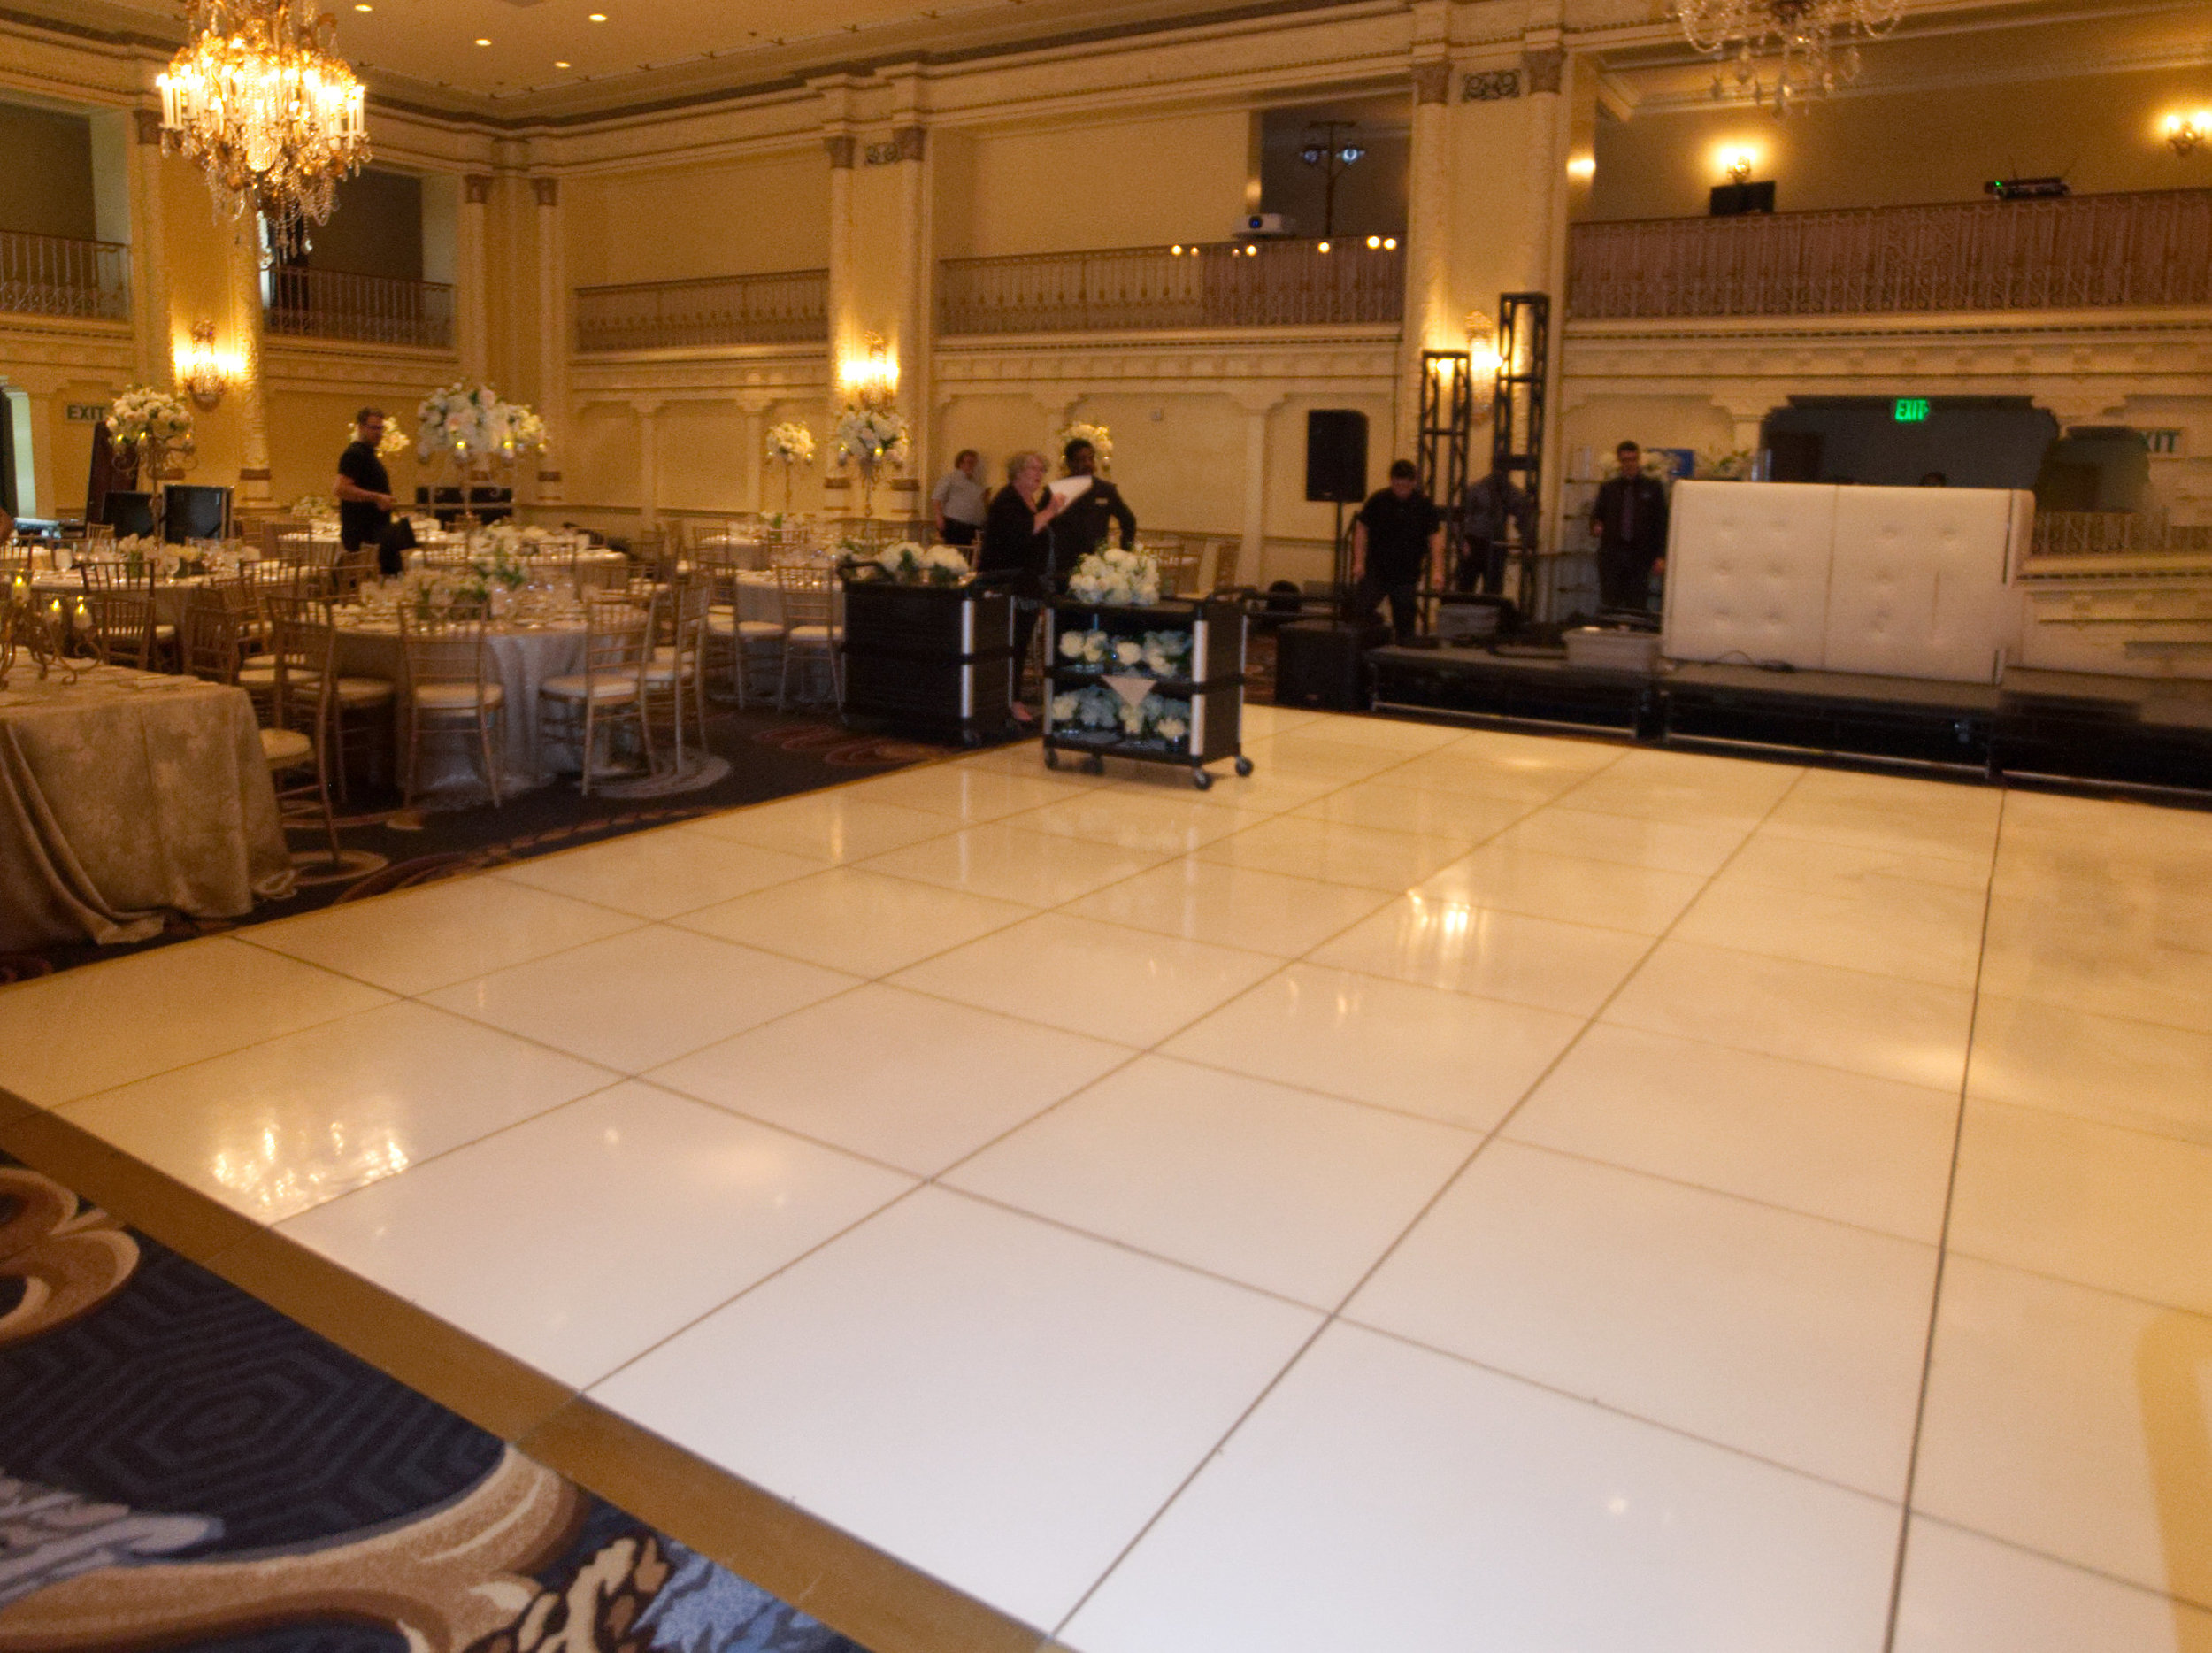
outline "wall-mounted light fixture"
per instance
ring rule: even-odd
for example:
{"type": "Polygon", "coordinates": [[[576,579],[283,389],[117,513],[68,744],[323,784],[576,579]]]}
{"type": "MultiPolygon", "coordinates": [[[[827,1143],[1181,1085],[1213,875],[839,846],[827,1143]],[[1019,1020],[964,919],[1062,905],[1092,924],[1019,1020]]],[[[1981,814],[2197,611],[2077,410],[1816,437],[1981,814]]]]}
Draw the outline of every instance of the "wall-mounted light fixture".
{"type": "Polygon", "coordinates": [[[213,410],[241,372],[241,365],[235,358],[219,356],[214,349],[215,327],[211,320],[196,321],[190,331],[190,346],[175,358],[175,375],[196,405],[204,410],[213,410]]]}
{"type": "Polygon", "coordinates": [[[885,338],[871,331],[863,335],[864,355],[848,358],[839,365],[840,388],[849,401],[870,407],[887,405],[895,398],[900,376],[896,362],[889,353],[885,338]]]}
{"type": "Polygon", "coordinates": [[[1567,170],[1570,176],[1578,181],[1586,181],[1594,178],[1596,169],[1596,161],[1594,156],[1590,154],[1581,154],[1571,158],[1567,163],[1567,170]]]}
{"type": "Polygon", "coordinates": [[[1497,325],[1494,318],[1486,311],[1476,309],[1468,311],[1463,323],[1467,351],[1472,370],[1480,381],[1494,378],[1499,367],[1501,359],[1497,346],[1497,325]]]}
{"type": "Polygon", "coordinates": [[[2167,142],[2177,155],[2186,156],[2212,136],[2212,111],[2200,111],[2191,114],[2170,113],[2164,120],[2164,135],[2167,142]]]}
{"type": "Polygon", "coordinates": [[[1755,163],[1755,158],[1749,150],[1736,149],[1727,151],[1723,158],[1724,170],[1732,181],[1740,185],[1749,182],[1755,163]]]}

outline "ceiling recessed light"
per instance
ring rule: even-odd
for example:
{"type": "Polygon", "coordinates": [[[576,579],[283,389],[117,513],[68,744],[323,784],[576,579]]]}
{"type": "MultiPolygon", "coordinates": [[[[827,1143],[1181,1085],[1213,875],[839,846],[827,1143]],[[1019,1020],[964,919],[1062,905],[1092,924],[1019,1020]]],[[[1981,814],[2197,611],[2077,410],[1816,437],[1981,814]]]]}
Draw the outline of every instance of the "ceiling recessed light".
{"type": "Polygon", "coordinates": [[[480,47],[488,47],[493,43],[489,38],[480,37],[475,40],[475,44],[480,47]]]}
{"type": "Polygon", "coordinates": [[[603,23],[608,20],[607,14],[601,12],[588,13],[588,20],[596,23],[603,23]]]}
{"type": "Polygon", "coordinates": [[[560,70],[566,70],[572,68],[572,64],[565,60],[556,60],[553,66],[560,70]]]}
{"type": "Polygon", "coordinates": [[[368,12],[373,11],[373,5],[364,3],[357,3],[353,9],[359,12],[368,12]]]}

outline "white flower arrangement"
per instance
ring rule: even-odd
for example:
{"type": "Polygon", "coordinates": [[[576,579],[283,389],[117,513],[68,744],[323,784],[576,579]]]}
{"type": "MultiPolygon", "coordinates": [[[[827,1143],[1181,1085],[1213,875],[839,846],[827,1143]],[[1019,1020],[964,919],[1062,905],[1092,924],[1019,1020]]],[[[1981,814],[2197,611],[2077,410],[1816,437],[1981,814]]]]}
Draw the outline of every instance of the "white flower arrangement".
{"type": "Polygon", "coordinates": [[[449,458],[460,471],[484,461],[511,465],[526,453],[543,450],[550,442],[543,419],[526,405],[504,402],[492,388],[462,381],[434,392],[419,405],[417,442],[419,456],[425,463],[440,457],[449,458]]]}
{"type": "MultiPolygon", "coordinates": [[[[380,457],[397,457],[411,445],[413,441],[397,421],[388,421],[383,433],[374,450],[380,457]]],[[[348,442],[356,440],[356,426],[349,422],[345,429],[348,442]]]]}
{"type": "Polygon", "coordinates": [[[1140,636],[1115,638],[1102,630],[1071,629],[1061,634],[1057,646],[1061,658],[1071,665],[1117,669],[1122,673],[1166,678],[1179,676],[1191,652],[1191,634],[1183,631],[1147,631],[1140,636]]]}
{"type": "Polygon", "coordinates": [[[1160,586],[1157,565],[1148,554],[1107,546],[1081,558],[1070,578],[1067,591],[1079,602],[1110,607],[1138,607],[1156,604],[1159,600],[1160,586]]]}
{"type": "Polygon", "coordinates": [[[958,549],[940,544],[926,548],[912,541],[896,542],[869,559],[892,579],[902,583],[957,584],[972,573],[967,560],[958,549]]]}
{"type": "Polygon", "coordinates": [[[184,400],[173,393],[149,386],[129,387],[117,396],[104,419],[112,436],[119,442],[140,443],[150,438],[159,442],[178,442],[190,436],[194,417],[184,400]]]}
{"type": "Polygon", "coordinates": [[[881,463],[903,464],[910,449],[910,432],[905,420],[895,412],[853,405],[840,416],[833,432],[839,466],[855,463],[870,471],[881,463]]]}
{"type": "Polygon", "coordinates": [[[790,465],[812,465],[817,452],[817,441],[809,427],[800,421],[786,421],[772,427],[766,434],[766,457],[790,465]]]}
{"type": "Polygon", "coordinates": [[[1102,475],[1110,472],[1114,445],[1108,427],[1076,421],[1056,433],[1053,440],[1055,453],[1064,452],[1067,443],[1079,441],[1088,442],[1094,450],[1097,470],[1102,475]]]}
{"type": "Polygon", "coordinates": [[[1048,705],[1048,727],[1067,737],[1084,742],[1108,742],[1115,741],[1155,743],[1170,748],[1187,739],[1190,729],[1190,705],[1187,700],[1168,698],[1155,691],[1132,702],[1108,686],[1099,684],[1053,695],[1048,705]]]}
{"type": "Polygon", "coordinates": [[[335,519],[339,514],[338,502],[334,496],[320,495],[304,495],[293,501],[288,508],[289,514],[295,519],[310,521],[335,519]]]}
{"type": "Polygon", "coordinates": [[[172,565],[171,549],[152,536],[127,535],[119,537],[112,542],[113,555],[134,573],[150,565],[165,574],[172,565]]]}

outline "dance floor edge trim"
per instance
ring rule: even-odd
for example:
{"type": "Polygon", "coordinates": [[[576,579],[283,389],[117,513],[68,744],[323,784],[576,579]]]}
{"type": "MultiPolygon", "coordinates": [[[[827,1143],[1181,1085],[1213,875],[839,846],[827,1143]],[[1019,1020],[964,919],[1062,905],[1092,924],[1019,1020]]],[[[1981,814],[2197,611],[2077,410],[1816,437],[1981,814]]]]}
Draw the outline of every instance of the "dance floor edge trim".
{"type": "Polygon", "coordinates": [[[565,1385],[127,1154],[70,1121],[0,1088],[0,1149],[392,1378],[513,1445],[528,1457],[878,1653],[1052,1653],[1051,1638],[611,1411],[565,1385]]]}

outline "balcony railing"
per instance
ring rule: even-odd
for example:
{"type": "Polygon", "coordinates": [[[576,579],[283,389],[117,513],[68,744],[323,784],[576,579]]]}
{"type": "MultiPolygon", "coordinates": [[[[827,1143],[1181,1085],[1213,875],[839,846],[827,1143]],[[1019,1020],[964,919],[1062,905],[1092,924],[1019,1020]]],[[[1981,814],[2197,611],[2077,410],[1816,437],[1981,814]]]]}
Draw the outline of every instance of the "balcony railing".
{"type": "Polygon", "coordinates": [[[129,315],[128,249],[125,245],[0,230],[0,311],[45,317],[124,320],[129,315]]]}
{"type": "Polygon", "coordinates": [[[823,269],[585,288],[576,289],[577,349],[584,352],[662,348],[821,342],[827,339],[827,273],[823,269]]]}
{"type": "Polygon", "coordinates": [[[2005,201],[1711,219],[1578,224],[1571,228],[1568,310],[1573,319],[1798,316],[2212,304],[2212,190],[2177,190],[2024,201],[2005,201]]]}
{"type": "Polygon", "coordinates": [[[270,334],[443,349],[451,349],[454,340],[454,290],[451,285],[336,271],[279,267],[270,273],[265,330],[270,334]]]}
{"type": "Polygon", "coordinates": [[[1271,241],[948,260],[939,266],[939,328],[945,334],[1258,327],[1400,322],[1404,304],[1401,251],[1353,243],[1271,241]]]}
{"type": "Polygon", "coordinates": [[[2157,512],[2037,511],[2033,521],[2032,551],[2036,557],[2188,557],[2200,559],[2212,554],[2212,525],[2175,525],[2157,512]]]}

